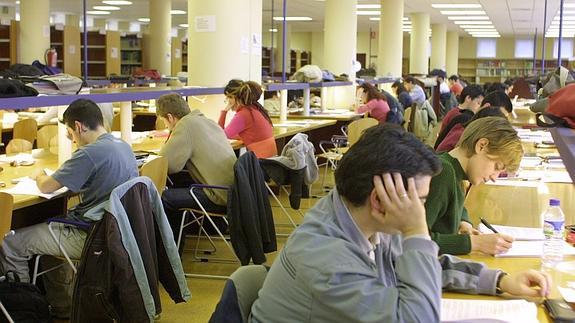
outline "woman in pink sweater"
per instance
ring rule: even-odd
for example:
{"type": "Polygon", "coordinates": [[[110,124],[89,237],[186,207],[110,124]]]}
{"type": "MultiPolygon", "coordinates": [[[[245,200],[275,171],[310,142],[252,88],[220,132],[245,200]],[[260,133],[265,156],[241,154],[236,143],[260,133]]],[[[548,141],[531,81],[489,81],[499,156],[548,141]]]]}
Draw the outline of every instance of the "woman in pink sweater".
{"type": "Polygon", "coordinates": [[[387,115],[390,110],[389,106],[387,103],[386,98],[377,88],[370,84],[365,82],[358,87],[358,93],[361,97],[362,105],[356,108],[356,113],[363,113],[368,112],[370,117],[377,119],[380,123],[384,123],[386,121],[387,115]]]}
{"type": "Polygon", "coordinates": [[[223,128],[226,135],[229,139],[239,139],[243,142],[247,149],[254,152],[258,158],[268,158],[277,155],[277,149],[275,139],[273,135],[273,125],[268,113],[262,105],[257,101],[262,94],[262,88],[258,83],[251,81],[243,81],[234,79],[228,82],[223,93],[226,95],[227,105],[221,112],[218,124],[223,128]],[[236,113],[226,128],[224,127],[227,113],[230,109],[236,112],[236,113]]]}

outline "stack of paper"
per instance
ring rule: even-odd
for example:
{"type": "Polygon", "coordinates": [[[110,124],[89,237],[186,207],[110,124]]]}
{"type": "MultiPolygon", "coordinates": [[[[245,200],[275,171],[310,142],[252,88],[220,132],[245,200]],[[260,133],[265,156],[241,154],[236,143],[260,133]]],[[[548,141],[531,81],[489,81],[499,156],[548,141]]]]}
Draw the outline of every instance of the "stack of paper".
{"type": "Polygon", "coordinates": [[[486,322],[533,323],[538,322],[537,315],[537,308],[535,304],[522,300],[502,300],[498,301],[480,300],[446,299],[441,299],[441,322],[486,322]]]}
{"type": "MultiPolygon", "coordinates": [[[[500,233],[506,234],[512,236],[515,240],[524,241],[544,240],[544,236],[542,228],[519,227],[498,225],[492,225],[492,227],[500,233]]],[[[483,233],[491,233],[493,232],[482,223],[479,224],[478,230],[483,233]]]]}

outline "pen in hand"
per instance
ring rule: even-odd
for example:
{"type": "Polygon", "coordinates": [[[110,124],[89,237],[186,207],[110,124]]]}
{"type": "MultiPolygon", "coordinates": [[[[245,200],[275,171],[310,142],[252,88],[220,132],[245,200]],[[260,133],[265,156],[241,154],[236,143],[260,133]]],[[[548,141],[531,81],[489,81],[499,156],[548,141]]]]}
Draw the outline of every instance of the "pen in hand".
{"type": "Polygon", "coordinates": [[[488,221],[483,218],[480,218],[480,222],[484,225],[494,233],[499,233],[488,221]]]}

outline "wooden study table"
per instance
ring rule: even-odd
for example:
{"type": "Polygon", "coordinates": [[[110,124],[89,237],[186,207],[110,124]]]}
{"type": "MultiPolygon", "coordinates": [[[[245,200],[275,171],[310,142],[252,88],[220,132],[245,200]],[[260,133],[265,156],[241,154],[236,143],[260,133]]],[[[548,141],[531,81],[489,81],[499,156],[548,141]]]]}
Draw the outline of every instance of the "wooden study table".
{"type": "MultiPolygon", "coordinates": [[[[460,257],[462,258],[484,263],[490,268],[495,269],[501,269],[506,272],[511,273],[532,269],[540,270],[540,258],[499,258],[478,253],[472,253],[472,254],[460,257]]],[[[575,281],[575,257],[565,257],[563,262],[558,265],[557,268],[548,272],[553,280],[553,285],[550,291],[550,298],[561,298],[557,286],[566,287],[568,282],[575,281]]],[[[461,299],[498,300],[510,299],[511,296],[504,295],[500,296],[473,295],[449,292],[445,292],[442,296],[444,298],[461,299]]],[[[538,304],[537,318],[541,323],[553,322],[548,316],[542,304],[543,299],[535,298],[528,300],[538,304]]]]}

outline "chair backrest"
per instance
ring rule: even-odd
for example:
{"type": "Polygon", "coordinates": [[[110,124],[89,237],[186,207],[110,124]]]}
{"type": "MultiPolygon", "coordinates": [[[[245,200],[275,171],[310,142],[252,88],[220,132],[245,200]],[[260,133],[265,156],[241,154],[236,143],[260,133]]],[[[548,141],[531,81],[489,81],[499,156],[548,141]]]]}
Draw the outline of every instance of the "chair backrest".
{"type": "Polygon", "coordinates": [[[33,144],[36,139],[37,135],[37,123],[35,119],[23,119],[14,123],[13,130],[13,139],[25,139],[33,144]]]}
{"type": "Polygon", "coordinates": [[[3,238],[11,229],[11,224],[13,208],[13,197],[11,194],[0,192],[0,245],[2,244],[3,238]]]}
{"type": "Polygon", "coordinates": [[[373,118],[362,118],[352,122],[348,126],[348,145],[351,146],[358,141],[361,136],[363,131],[371,127],[380,124],[377,120],[373,118]]]}
{"type": "Polygon", "coordinates": [[[113,116],[112,122],[111,131],[121,131],[120,115],[119,113],[113,116]]]}
{"type": "Polygon", "coordinates": [[[56,125],[47,125],[42,127],[38,130],[37,137],[37,147],[40,148],[50,148],[51,144],[57,143],[57,140],[53,141],[52,138],[56,137],[57,139],[58,133],[58,126],[56,125]]]}
{"type": "Polygon", "coordinates": [[[16,154],[26,152],[31,152],[33,144],[27,140],[23,139],[13,139],[12,138],[6,147],[6,153],[9,154],[16,154]]]}
{"type": "Polygon", "coordinates": [[[404,111],[404,123],[403,125],[405,130],[409,131],[409,129],[411,121],[411,112],[412,108],[411,107],[407,107],[404,111]]]}
{"type": "Polygon", "coordinates": [[[155,158],[150,160],[143,164],[140,170],[140,175],[149,177],[153,182],[159,194],[161,195],[166,185],[168,166],[167,158],[162,156],[158,156],[155,158]]]}
{"type": "Polygon", "coordinates": [[[258,296],[258,292],[262,287],[267,274],[268,268],[262,265],[246,265],[239,268],[232,274],[226,282],[219,301],[209,321],[211,323],[241,322],[246,323],[251,312],[252,305],[258,296]]]}

